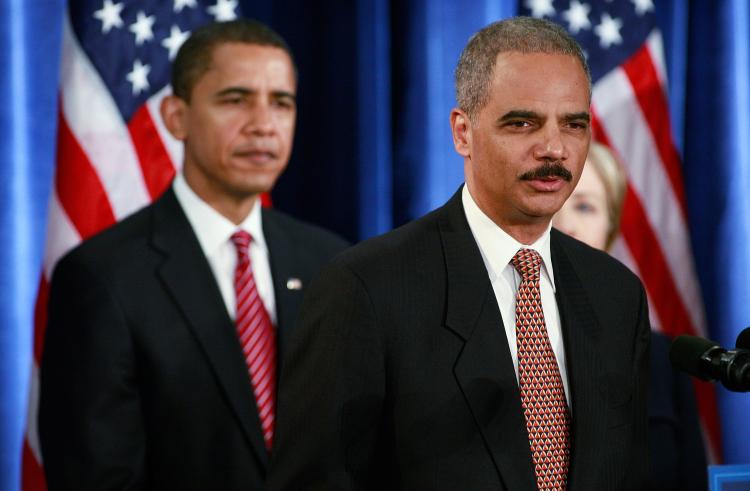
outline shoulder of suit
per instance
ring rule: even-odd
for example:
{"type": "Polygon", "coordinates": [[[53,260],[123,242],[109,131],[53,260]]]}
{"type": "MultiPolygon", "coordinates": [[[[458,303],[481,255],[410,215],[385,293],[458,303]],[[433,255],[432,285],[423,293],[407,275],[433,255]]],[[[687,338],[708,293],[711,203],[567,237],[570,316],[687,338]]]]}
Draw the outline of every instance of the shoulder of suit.
{"type": "Polygon", "coordinates": [[[148,245],[151,238],[154,210],[159,204],[161,200],[157,200],[83,241],[71,250],[61,258],[55,270],[62,265],[75,268],[82,267],[104,274],[108,271],[130,267],[133,260],[137,260],[149,249],[148,245]]]}
{"type": "Polygon", "coordinates": [[[109,258],[125,259],[123,251],[130,248],[135,244],[147,244],[151,223],[152,210],[155,204],[151,204],[137,211],[120,221],[106,228],[82,242],[65,255],[64,259],[70,259],[90,261],[94,264],[105,261],[109,258]]]}
{"type": "Polygon", "coordinates": [[[386,271],[395,264],[413,264],[418,256],[422,260],[431,255],[440,256],[442,262],[442,248],[440,235],[438,229],[438,222],[442,207],[422,217],[407,223],[381,235],[365,240],[348,249],[337,258],[337,262],[344,265],[353,270],[386,271]]]}

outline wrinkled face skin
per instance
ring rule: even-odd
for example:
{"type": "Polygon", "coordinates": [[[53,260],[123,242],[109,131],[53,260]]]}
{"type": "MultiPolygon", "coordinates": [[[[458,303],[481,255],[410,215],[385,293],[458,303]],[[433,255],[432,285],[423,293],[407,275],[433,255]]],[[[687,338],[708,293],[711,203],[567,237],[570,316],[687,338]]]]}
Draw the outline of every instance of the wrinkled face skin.
{"type": "Polygon", "coordinates": [[[607,198],[606,189],[601,179],[589,163],[584,169],[578,184],[572,194],[552,220],[553,226],[562,231],[593,247],[601,250],[605,249],[610,226],[610,221],[607,209],[607,198]]]}
{"type": "Polygon", "coordinates": [[[211,66],[198,80],[192,90],[189,102],[173,97],[162,105],[162,112],[167,126],[175,137],[183,141],[185,148],[184,172],[187,182],[198,195],[221,212],[233,213],[223,208],[238,206],[246,211],[259,193],[270,191],[279,175],[285,168],[290,157],[296,118],[296,83],[291,59],[283,50],[275,47],[238,43],[220,44],[214,49],[211,66]]]}
{"type": "Polygon", "coordinates": [[[470,193],[484,213],[508,233],[523,243],[531,243],[543,233],[554,213],[558,211],[573,190],[581,174],[590,142],[589,88],[587,78],[579,61],[573,56],[558,54],[507,52],[498,54],[487,102],[471,120],[461,109],[454,109],[451,116],[455,148],[464,158],[465,177],[470,193]]]}

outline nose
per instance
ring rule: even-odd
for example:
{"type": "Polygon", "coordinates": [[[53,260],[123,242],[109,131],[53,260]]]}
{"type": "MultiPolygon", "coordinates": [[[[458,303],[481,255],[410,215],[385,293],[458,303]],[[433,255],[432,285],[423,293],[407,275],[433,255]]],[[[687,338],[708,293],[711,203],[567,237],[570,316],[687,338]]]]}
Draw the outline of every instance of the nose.
{"type": "Polygon", "coordinates": [[[248,106],[248,111],[243,129],[245,133],[264,136],[273,133],[275,128],[272,111],[269,103],[260,101],[259,101],[249,107],[248,106]]]}
{"type": "Polygon", "coordinates": [[[546,128],[540,133],[541,137],[534,150],[534,157],[538,160],[561,161],[565,159],[565,147],[562,138],[562,134],[560,128],[555,124],[548,124],[546,128]]]}

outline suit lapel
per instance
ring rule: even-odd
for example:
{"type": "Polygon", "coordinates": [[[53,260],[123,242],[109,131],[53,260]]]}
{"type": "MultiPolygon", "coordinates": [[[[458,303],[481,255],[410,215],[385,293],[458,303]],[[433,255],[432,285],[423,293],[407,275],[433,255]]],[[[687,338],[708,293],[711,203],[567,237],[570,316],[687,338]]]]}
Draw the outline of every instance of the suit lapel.
{"type": "MultiPolygon", "coordinates": [[[[277,347],[279,353],[283,353],[288,336],[296,321],[296,315],[300,308],[303,296],[302,284],[293,242],[274,215],[272,210],[262,210],[262,224],[266,242],[269,250],[269,259],[273,281],[276,306],[277,322],[277,347]]],[[[283,357],[278,356],[279,363],[283,357]]]]}
{"type": "Polygon", "coordinates": [[[445,254],[448,283],[446,326],[466,342],[455,364],[454,373],[505,486],[510,490],[534,489],[536,485],[528,439],[515,372],[496,299],[481,255],[466,220],[459,191],[446,205],[439,223],[441,238],[445,254]]]}
{"type": "Polygon", "coordinates": [[[213,371],[236,416],[243,431],[262,464],[267,466],[268,456],[264,444],[251,384],[233,323],[228,315],[216,281],[197,239],[173,192],[170,188],[155,206],[152,239],[154,247],[162,252],[165,258],[158,272],[166,288],[171,294],[204,352],[213,371]]]}
{"type": "Polygon", "coordinates": [[[572,419],[571,466],[569,474],[568,489],[584,489],[590,473],[596,471],[597,459],[596,450],[601,444],[602,435],[606,434],[606,403],[599,378],[604,366],[596,343],[600,336],[600,328],[588,296],[584,290],[573,264],[564,250],[560,242],[559,232],[553,229],[551,242],[553,267],[555,272],[557,302],[560,314],[566,356],[567,374],[571,393],[572,419]]]}

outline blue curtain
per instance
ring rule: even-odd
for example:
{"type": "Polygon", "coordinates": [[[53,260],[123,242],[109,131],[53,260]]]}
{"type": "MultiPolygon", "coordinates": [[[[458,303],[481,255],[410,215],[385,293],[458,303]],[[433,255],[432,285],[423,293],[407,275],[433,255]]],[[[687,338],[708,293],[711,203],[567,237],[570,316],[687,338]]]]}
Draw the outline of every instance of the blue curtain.
{"type": "MultiPolygon", "coordinates": [[[[750,8],[746,0],[726,0],[719,2],[690,2],[687,43],[680,48],[688,51],[685,79],[685,130],[684,159],[690,221],[698,271],[703,290],[711,335],[724,346],[734,346],[737,334],[750,323],[750,8]]],[[[719,401],[726,463],[749,463],[750,456],[750,395],[721,391],[719,401]]]]}
{"type": "MultiPolygon", "coordinates": [[[[462,182],[462,160],[454,153],[447,119],[453,103],[453,71],[460,51],[470,35],[488,22],[515,14],[516,0],[359,0],[355,2],[287,0],[254,0],[243,2],[243,11],[272,25],[288,39],[300,67],[299,120],[292,162],[273,194],[275,206],[335,230],[354,241],[385,232],[443,203],[462,182]]],[[[657,15],[665,38],[674,136],[683,152],[692,237],[712,336],[726,346],[732,346],[739,330],[750,324],[750,198],[747,191],[750,187],[750,15],[746,1],[692,2],[665,0],[657,3],[657,15]]],[[[31,352],[34,299],[41,266],[48,195],[53,175],[60,32],[64,0],[0,0],[0,67],[0,162],[0,289],[0,478],[0,489],[17,489],[31,352]]],[[[726,462],[750,462],[750,398],[719,390],[726,462]]]]}
{"type": "Polygon", "coordinates": [[[14,0],[0,2],[0,65],[3,69],[0,73],[0,245],[0,354],[0,489],[15,489],[19,480],[20,451],[26,412],[27,384],[31,362],[33,307],[40,276],[46,221],[47,199],[52,179],[54,138],[56,123],[56,100],[62,7],[62,0],[41,0],[34,2],[14,0]]]}

